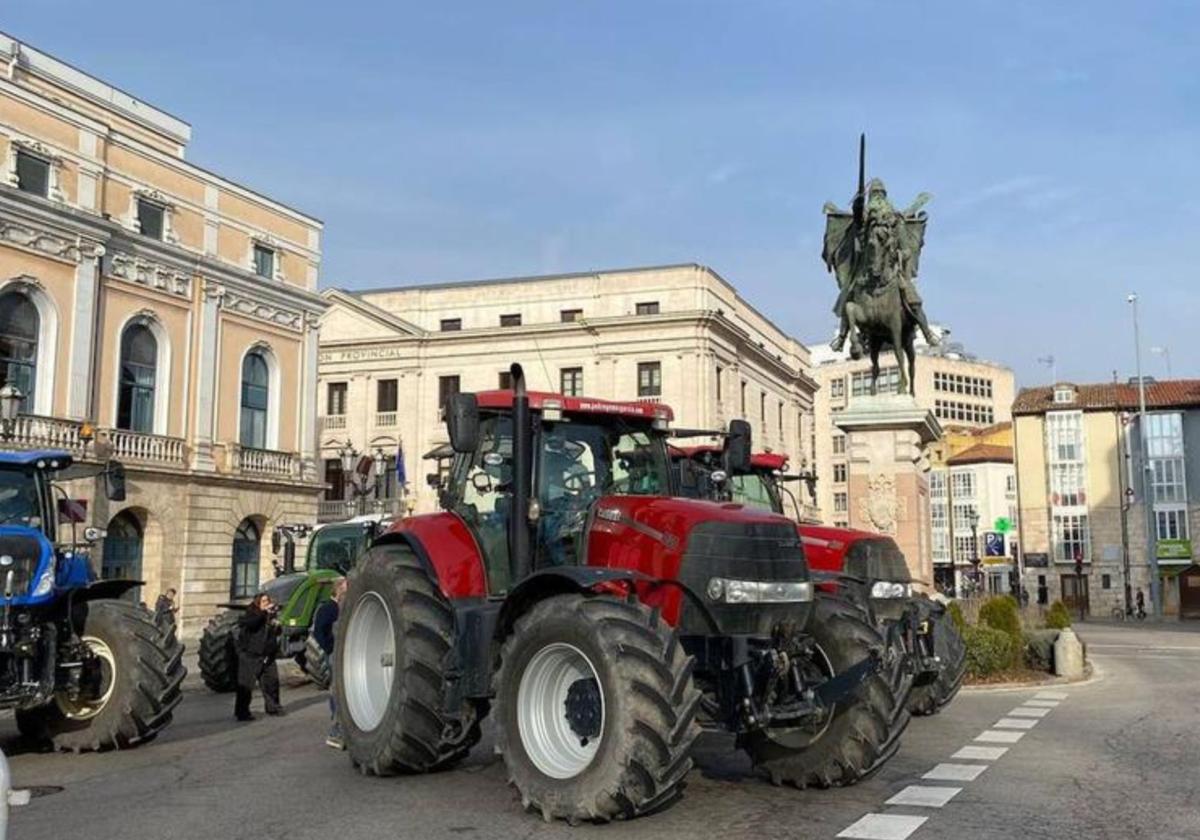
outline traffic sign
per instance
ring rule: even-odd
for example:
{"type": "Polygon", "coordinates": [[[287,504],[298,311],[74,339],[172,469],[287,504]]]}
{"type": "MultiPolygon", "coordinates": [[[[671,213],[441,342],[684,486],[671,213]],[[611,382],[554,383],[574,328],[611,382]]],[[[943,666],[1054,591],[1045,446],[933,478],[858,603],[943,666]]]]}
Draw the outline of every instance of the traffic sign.
{"type": "Polygon", "coordinates": [[[1002,532],[990,531],[984,534],[985,541],[984,548],[984,557],[1001,557],[1005,556],[1005,536],[1002,532]]]}

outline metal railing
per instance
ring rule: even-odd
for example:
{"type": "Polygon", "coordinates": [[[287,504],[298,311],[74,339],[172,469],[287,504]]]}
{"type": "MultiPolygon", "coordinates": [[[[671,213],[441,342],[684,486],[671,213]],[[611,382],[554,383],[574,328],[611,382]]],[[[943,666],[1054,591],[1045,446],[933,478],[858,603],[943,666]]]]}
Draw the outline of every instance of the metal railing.
{"type": "Polygon", "coordinates": [[[319,500],[317,518],[319,523],[338,522],[349,518],[356,514],[356,502],[352,500],[319,500]]]}
{"type": "Polygon", "coordinates": [[[235,463],[237,470],[241,473],[283,477],[290,477],[296,474],[298,466],[298,459],[294,453],[246,447],[237,447],[235,463]]]}
{"type": "Polygon", "coordinates": [[[125,430],[109,429],[103,433],[107,440],[113,457],[130,461],[185,465],[186,461],[184,439],[125,430]]]}
{"type": "Polygon", "coordinates": [[[327,431],[332,430],[344,430],[346,427],[346,415],[327,415],[320,418],[321,429],[327,431]]]}
{"type": "Polygon", "coordinates": [[[375,416],[375,426],[381,428],[389,428],[397,426],[397,412],[392,411],[388,412],[377,412],[375,416]]]}

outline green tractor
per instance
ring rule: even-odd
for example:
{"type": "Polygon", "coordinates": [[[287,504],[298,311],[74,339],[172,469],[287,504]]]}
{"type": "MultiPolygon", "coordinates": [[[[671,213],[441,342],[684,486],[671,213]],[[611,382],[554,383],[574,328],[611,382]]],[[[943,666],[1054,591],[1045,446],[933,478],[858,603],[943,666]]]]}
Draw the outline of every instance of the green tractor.
{"type": "MultiPolygon", "coordinates": [[[[380,516],[362,516],[343,522],[321,525],[289,524],[276,527],[272,533],[272,552],[278,557],[282,550],[283,562],[275,562],[276,576],[258,589],[280,605],[278,620],[282,627],[279,656],[294,660],[317,686],[327,688],[330,681],[330,670],[326,656],[309,633],[317,607],[330,597],[334,582],[347,573],[374,537],[381,521],[380,516]],[[303,570],[295,568],[296,543],[309,536],[303,570]]],[[[234,642],[240,616],[248,605],[248,599],[222,604],[223,611],[211,619],[202,634],[199,650],[199,666],[204,683],[214,692],[230,692],[236,687],[237,660],[234,642]]]]}

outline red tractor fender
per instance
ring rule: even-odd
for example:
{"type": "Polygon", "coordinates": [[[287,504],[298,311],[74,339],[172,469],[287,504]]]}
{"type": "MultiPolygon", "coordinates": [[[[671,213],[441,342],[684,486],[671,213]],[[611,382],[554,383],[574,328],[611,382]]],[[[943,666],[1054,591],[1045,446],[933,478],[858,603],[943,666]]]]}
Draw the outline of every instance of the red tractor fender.
{"type": "Polygon", "coordinates": [[[465,598],[482,598],[488,595],[485,565],[482,552],[466,524],[455,514],[448,511],[404,518],[394,523],[374,540],[374,545],[402,542],[407,544],[426,568],[445,597],[451,602],[465,598]]]}

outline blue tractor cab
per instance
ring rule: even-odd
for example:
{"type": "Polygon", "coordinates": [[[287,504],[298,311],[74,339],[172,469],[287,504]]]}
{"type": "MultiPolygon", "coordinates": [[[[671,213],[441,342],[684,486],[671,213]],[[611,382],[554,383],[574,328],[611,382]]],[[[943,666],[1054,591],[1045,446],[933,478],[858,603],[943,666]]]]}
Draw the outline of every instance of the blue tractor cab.
{"type": "Polygon", "coordinates": [[[174,626],[159,626],[145,607],[120,598],[142,583],[136,580],[99,580],[89,559],[90,546],[104,535],[97,527],[78,528],[87,513],[85,504],[70,499],[61,480],[96,479],[109,501],[125,500],[124,469],[114,460],[101,467],[75,463],[70,453],[59,450],[0,451],[0,708],[14,708],[19,729],[30,739],[73,751],[130,747],[154,738],[170,721],[185,672],[174,626]]]}

